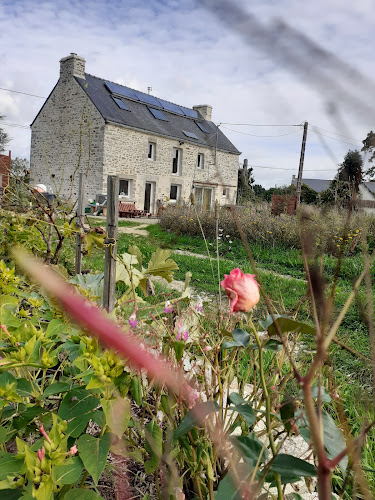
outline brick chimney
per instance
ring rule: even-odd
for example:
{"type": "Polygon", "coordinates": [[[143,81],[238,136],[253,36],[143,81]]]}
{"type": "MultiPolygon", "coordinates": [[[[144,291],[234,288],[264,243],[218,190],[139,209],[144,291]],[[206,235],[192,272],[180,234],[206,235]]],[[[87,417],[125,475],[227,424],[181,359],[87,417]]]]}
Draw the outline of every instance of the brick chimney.
{"type": "Polygon", "coordinates": [[[193,106],[193,109],[199,113],[203,119],[208,120],[206,121],[211,121],[212,111],[212,106],[207,104],[203,104],[205,105],[197,105],[193,106]]]}
{"type": "Polygon", "coordinates": [[[65,57],[60,60],[60,81],[66,81],[73,77],[77,77],[85,80],[85,59],[81,57],[74,53],[71,53],[69,56],[65,57]]]}

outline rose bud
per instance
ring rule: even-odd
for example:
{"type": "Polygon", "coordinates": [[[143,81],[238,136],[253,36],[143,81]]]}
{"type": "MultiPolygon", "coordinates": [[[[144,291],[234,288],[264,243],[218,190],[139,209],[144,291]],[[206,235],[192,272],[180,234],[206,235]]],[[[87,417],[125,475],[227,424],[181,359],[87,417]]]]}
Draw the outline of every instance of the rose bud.
{"type": "Polygon", "coordinates": [[[221,283],[221,285],[229,297],[231,310],[230,311],[231,315],[235,311],[248,312],[257,304],[260,298],[259,287],[255,279],[255,275],[244,274],[238,267],[230,272],[230,275],[224,275],[224,279],[221,283]]]}

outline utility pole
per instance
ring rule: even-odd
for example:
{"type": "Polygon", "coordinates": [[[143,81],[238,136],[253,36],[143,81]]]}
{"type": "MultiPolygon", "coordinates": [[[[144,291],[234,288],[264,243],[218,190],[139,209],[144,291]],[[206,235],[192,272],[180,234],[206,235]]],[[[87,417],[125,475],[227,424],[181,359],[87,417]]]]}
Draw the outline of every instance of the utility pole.
{"type": "Polygon", "coordinates": [[[118,232],[119,198],[119,177],[117,176],[111,175],[107,177],[107,215],[105,253],[104,280],[103,301],[103,307],[110,313],[114,309],[115,299],[116,273],[117,240],[118,232]]]}
{"type": "Polygon", "coordinates": [[[79,230],[76,234],[76,245],[75,268],[75,274],[81,274],[82,266],[82,237],[81,230],[84,230],[83,217],[84,219],[84,203],[85,177],[83,173],[79,173],[79,189],[77,210],[76,214],[77,218],[77,225],[79,230]]]}
{"type": "Polygon", "coordinates": [[[304,129],[302,143],[300,157],[299,168],[297,182],[296,194],[297,200],[297,207],[300,203],[301,193],[302,177],[304,162],[305,149],[307,133],[308,126],[308,122],[304,122],[304,129]]]}

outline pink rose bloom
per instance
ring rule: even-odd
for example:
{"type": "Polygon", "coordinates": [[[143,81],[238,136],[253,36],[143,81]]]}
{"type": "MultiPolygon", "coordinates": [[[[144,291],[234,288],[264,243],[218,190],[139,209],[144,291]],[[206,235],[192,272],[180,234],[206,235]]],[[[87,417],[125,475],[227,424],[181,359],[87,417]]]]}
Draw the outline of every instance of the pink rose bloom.
{"type": "Polygon", "coordinates": [[[230,272],[230,275],[224,275],[224,279],[221,283],[221,285],[229,297],[231,309],[230,311],[231,315],[235,311],[248,312],[257,304],[260,298],[259,287],[255,279],[255,275],[244,274],[238,267],[230,272]]]}

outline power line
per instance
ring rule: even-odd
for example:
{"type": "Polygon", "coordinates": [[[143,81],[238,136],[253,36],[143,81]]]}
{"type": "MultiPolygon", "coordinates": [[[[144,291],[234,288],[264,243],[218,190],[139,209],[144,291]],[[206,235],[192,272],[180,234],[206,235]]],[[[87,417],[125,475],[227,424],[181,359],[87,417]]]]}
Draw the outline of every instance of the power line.
{"type": "Polygon", "coordinates": [[[263,127],[300,127],[303,125],[299,124],[262,124],[236,123],[230,123],[222,122],[221,124],[225,125],[238,126],[244,126],[263,127]]]}
{"type": "Polygon", "coordinates": [[[47,98],[45,97],[28,93],[14,90],[5,88],[0,88],[0,90],[15,93],[25,95],[38,98],[45,99],[47,98]]]}
{"type": "Polygon", "coordinates": [[[223,126],[224,129],[229,130],[233,132],[254,137],[277,137],[281,137],[293,134],[299,131],[300,130],[294,130],[294,131],[283,134],[277,135],[260,135],[252,134],[235,130],[232,129],[228,127],[223,126]]]}
{"type": "MultiPolygon", "coordinates": [[[[248,165],[253,168],[257,168],[268,169],[284,171],[294,171],[297,169],[295,168],[282,168],[269,166],[257,165],[250,165],[252,164],[248,165]]],[[[318,169],[320,170],[314,169],[304,169],[305,172],[320,172],[336,170],[337,169],[332,168],[328,168],[330,169],[318,169]]]]}
{"type": "Polygon", "coordinates": [[[317,131],[318,130],[314,130],[315,133],[331,139],[345,144],[351,145],[357,147],[359,146],[358,142],[357,144],[350,143],[346,141],[342,141],[342,140],[337,138],[331,137],[327,135],[317,131]]]}
{"type": "Polygon", "coordinates": [[[0,125],[3,125],[11,127],[15,127],[19,128],[30,129],[30,127],[26,125],[17,124],[5,122],[0,122],[0,125]]]}
{"type": "Polygon", "coordinates": [[[359,140],[351,137],[346,136],[342,134],[325,129],[321,127],[316,126],[312,124],[311,125],[315,128],[317,128],[326,132],[343,137],[347,139],[352,140],[357,142],[358,141],[359,143],[359,140]]]}

